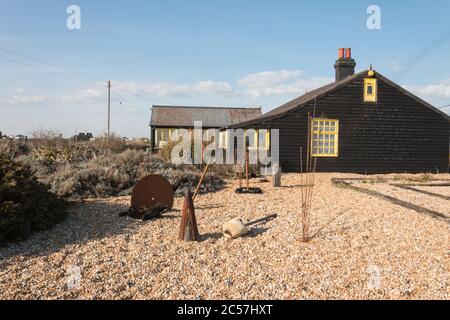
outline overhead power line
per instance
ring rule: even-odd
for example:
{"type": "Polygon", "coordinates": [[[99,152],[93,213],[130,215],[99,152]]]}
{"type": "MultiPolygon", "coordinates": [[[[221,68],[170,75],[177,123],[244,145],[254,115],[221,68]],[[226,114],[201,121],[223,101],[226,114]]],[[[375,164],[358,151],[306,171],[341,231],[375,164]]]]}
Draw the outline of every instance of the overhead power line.
{"type": "Polygon", "coordinates": [[[0,60],[2,60],[19,65],[25,66],[33,69],[37,69],[37,70],[49,72],[62,77],[74,80],[81,81],[87,83],[92,84],[92,82],[85,80],[73,77],[66,74],[61,73],[50,70],[47,70],[38,66],[33,65],[16,60],[0,56],[0,60]]]}
{"type": "MultiPolygon", "coordinates": [[[[13,55],[36,62],[53,68],[58,69],[67,73],[77,76],[78,77],[69,76],[69,75],[45,68],[16,60],[4,57],[0,57],[2,60],[21,65],[26,66],[30,68],[47,71],[60,76],[74,80],[82,81],[83,82],[97,85],[101,83],[107,82],[104,80],[100,80],[96,78],[81,72],[75,71],[69,69],[64,66],[49,62],[27,55],[8,49],[1,47],[0,46],[0,50],[5,52],[11,55],[13,55]],[[85,79],[80,79],[79,77],[87,78],[85,79]]],[[[118,91],[130,96],[134,96],[143,99],[153,102],[162,103],[172,105],[176,104],[169,102],[151,97],[145,95],[132,92],[128,91],[124,89],[115,89],[118,91]]]]}
{"type": "Polygon", "coordinates": [[[71,70],[68,69],[60,65],[59,65],[52,63],[47,62],[40,59],[35,58],[21,53],[0,47],[0,51],[1,50],[8,53],[12,55],[14,55],[27,59],[58,69],[65,71],[65,72],[74,74],[78,76],[84,77],[97,82],[103,82],[83,73],[71,70]]]}

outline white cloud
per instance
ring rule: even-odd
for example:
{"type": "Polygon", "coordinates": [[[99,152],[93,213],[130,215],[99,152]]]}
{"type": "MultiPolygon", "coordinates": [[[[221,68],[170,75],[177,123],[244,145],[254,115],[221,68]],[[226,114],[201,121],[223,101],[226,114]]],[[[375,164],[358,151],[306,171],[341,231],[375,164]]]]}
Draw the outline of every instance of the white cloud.
{"type": "Polygon", "coordinates": [[[14,95],[13,97],[7,98],[2,99],[2,101],[7,103],[14,104],[31,104],[38,103],[46,101],[46,97],[42,96],[35,95],[31,96],[25,95],[17,96],[19,95],[14,95]]]}
{"type": "Polygon", "coordinates": [[[429,98],[450,98],[450,79],[447,79],[434,84],[425,85],[421,86],[403,86],[408,90],[409,90],[418,95],[421,96],[429,98]]]}
{"type": "Polygon", "coordinates": [[[106,96],[106,88],[101,86],[102,85],[97,85],[96,87],[78,91],[73,94],[69,95],[62,96],[60,99],[55,99],[64,102],[87,102],[85,103],[91,102],[97,99],[102,98],[106,96]]]}
{"type": "Polygon", "coordinates": [[[263,87],[272,86],[292,79],[298,77],[303,73],[299,70],[281,70],[279,71],[265,71],[257,73],[247,75],[242,78],[238,80],[238,84],[249,87],[263,87]]]}
{"type": "Polygon", "coordinates": [[[180,84],[167,82],[142,83],[134,81],[123,81],[115,82],[114,87],[120,91],[129,92],[134,94],[152,95],[166,97],[184,97],[182,96],[190,97],[202,95],[221,96],[232,96],[237,94],[237,93],[228,82],[222,82],[207,80],[201,81],[190,84],[180,84]]]}
{"type": "MultiPolygon", "coordinates": [[[[190,98],[203,99],[211,101],[224,101],[224,99],[241,98],[246,99],[262,98],[272,96],[298,96],[333,81],[333,78],[321,77],[309,77],[299,70],[281,70],[277,71],[265,71],[246,75],[236,81],[235,85],[222,81],[205,80],[191,83],[157,82],[122,81],[113,81],[113,87],[120,97],[126,97],[128,93],[157,98],[172,99],[184,99],[188,105],[190,98]]],[[[102,83],[98,83],[89,88],[60,96],[54,94],[46,96],[34,96],[22,88],[15,90],[13,97],[0,99],[11,104],[26,104],[43,102],[66,105],[70,103],[75,104],[99,103],[106,99],[106,86],[102,83]]]]}
{"type": "Polygon", "coordinates": [[[321,77],[310,77],[304,76],[303,72],[299,70],[282,70],[278,71],[266,71],[245,76],[238,81],[238,84],[244,87],[244,92],[251,97],[255,97],[281,95],[301,95],[307,91],[310,91],[333,81],[333,78],[321,77]]]}

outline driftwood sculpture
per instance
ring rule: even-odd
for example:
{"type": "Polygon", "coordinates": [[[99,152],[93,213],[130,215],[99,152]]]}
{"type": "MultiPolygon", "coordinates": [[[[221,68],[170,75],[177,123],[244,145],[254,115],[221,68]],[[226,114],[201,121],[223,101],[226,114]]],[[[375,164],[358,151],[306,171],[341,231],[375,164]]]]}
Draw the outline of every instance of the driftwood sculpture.
{"type": "Polygon", "coordinates": [[[183,207],[181,222],[179,233],[179,240],[186,241],[200,241],[200,235],[199,233],[195,215],[195,210],[192,199],[191,192],[187,191],[184,202],[183,207]]]}

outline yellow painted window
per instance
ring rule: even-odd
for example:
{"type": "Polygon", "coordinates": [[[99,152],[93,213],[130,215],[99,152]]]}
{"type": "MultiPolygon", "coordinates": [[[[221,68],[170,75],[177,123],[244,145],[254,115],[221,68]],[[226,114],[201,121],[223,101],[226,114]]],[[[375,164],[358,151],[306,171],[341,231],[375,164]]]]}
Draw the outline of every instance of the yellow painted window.
{"type": "Polygon", "coordinates": [[[329,119],[314,118],[312,121],[311,132],[311,148],[313,157],[338,157],[339,133],[339,120],[329,119]]]}
{"type": "Polygon", "coordinates": [[[254,130],[247,130],[245,131],[244,140],[244,147],[246,144],[247,138],[249,143],[248,148],[251,150],[256,150],[258,147],[258,132],[254,130]]]}
{"type": "Polygon", "coordinates": [[[368,78],[364,79],[364,102],[377,102],[377,79],[371,78],[368,78]]]}
{"type": "Polygon", "coordinates": [[[159,141],[165,141],[165,142],[169,141],[169,139],[170,129],[161,129],[157,130],[159,131],[159,141]]]}
{"type": "Polygon", "coordinates": [[[260,147],[262,147],[262,150],[269,150],[270,146],[270,131],[268,130],[259,130],[258,135],[259,137],[257,138],[262,140],[261,136],[262,137],[264,137],[264,144],[260,147]]]}

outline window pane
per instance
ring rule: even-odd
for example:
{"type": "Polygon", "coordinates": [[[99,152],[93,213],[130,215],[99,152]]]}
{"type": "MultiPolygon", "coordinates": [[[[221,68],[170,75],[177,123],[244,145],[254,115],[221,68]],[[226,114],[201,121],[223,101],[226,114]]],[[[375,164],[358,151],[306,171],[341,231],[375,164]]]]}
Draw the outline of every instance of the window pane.
{"type": "MultiPolygon", "coordinates": [[[[319,119],[315,119],[312,121],[313,125],[311,129],[311,145],[312,153],[316,156],[320,156],[331,157],[337,155],[338,141],[337,133],[338,135],[338,120],[319,119]]],[[[373,89],[375,89],[372,84],[373,89]]]]}
{"type": "Polygon", "coordinates": [[[368,95],[372,95],[373,93],[373,87],[370,85],[368,85],[367,88],[367,93],[368,95]]]}

